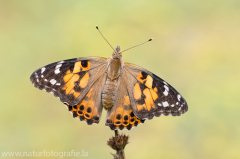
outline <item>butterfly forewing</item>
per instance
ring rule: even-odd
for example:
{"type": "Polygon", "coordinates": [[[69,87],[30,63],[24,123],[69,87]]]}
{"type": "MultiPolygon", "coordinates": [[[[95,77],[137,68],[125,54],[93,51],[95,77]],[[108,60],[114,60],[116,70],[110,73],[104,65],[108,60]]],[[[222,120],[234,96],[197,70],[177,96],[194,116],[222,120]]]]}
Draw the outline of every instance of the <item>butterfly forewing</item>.
{"type": "Polygon", "coordinates": [[[35,87],[45,90],[52,93],[56,96],[60,98],[61,101],[70,105],[75,105],[79,103],[89,90],[95,81],[101,76],[98,72],[104,72],[107,67],[106,58],[90,57],[84,58],[78,58],[67,60],[56,62],[45,66],[40,68],[33,73],[30,78],[35,87]]]}
{"type": "Polygon", "coordinates": [[[165,115],[179,116],[187,111],[188,107],[186,102],[182,96],[170,85],[166,82],[157,76],[146,70],[138,66],[131,64],[125,63],[124,69],[126,70],[129,83],[129,87],[128,88],[130,93],[130,97],[132,105],[133,111],[136,116],[141,119],[151,119],[156,116],[165,115]]]}

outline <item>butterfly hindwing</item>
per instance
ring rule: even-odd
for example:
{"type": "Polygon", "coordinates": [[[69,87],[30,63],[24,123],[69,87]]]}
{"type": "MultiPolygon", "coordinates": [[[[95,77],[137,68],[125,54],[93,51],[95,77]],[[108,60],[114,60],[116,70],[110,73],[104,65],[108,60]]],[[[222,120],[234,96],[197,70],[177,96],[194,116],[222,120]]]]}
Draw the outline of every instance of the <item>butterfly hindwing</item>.
{"type": "Polygon", "coordinates": [[[132,104],[133,111],[136,116],[141,119],[151,119],[156,116],[157,117],[161,115],[167,115],[178,116],[186,112],[189,109],[185,100],[173,87],[163,80],[157,76],[146,70],[138,66],[129,63],[125,63],[124,69],[127,73],[127,79],[129,83],[129,92],[131,92],[130,96],[130,100],[132,104]]]}
{"type": "Polygon", "coordinates": [[[131,107],[131,105],[128,93],[127,86],[127,81],[124,80],[124,74],[125,76],[124,72],[123,75],[119,77],[117,92],[116,100],[112,108],[108,109],[108,111],[105,124],[113,130],[118,129],[123,130],[121,129],[126,129],[130,130],[131,128],[136,126],[142,123],[144,123],[145,120],[139,119],[135,116],[131,107]]]}
{"type": "Polygon", "coordinates": [[[64,103],[66,103],[70,105],[74,105],[78,104],[90,89],[94,82],[104,73],[107,68],[106,58],[94,57],[87,57],[85,58],[78,58],[67,60],[56,62],[45,66],[40,68],[33,73],[30,78],[35,87],[45,90],[52,93],[57,97],[64,103]]]}
{"type": "Polygon", "coordinates": [[[106,73],[105,73],[96,81],[86,95],[79,104],[78,104],[74,106],[70,106],[67,104],[65,104],[72,113],[73,115],[73,117],[77,117],[78,118],[82,121],[86,121],[88,125],[90,125],[94,123],[99,123],[100,117],[101,119],[102,107],[103,109],[101,102],[101,95],[102,89],[105,83],[106,75],[106,73]]]}

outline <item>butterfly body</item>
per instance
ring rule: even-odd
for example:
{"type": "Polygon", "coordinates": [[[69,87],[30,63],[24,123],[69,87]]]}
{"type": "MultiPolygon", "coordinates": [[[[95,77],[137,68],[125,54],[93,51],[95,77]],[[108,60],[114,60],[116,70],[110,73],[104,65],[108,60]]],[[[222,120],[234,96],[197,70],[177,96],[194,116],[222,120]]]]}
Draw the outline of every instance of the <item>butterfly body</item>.
{"type": "Polygon", "coordinates": [[[117,47],[110,58],[108,58],[107,63],[108,63],[107,76],[106,80],[102,93],[102,104],[103,106],[106,110],[112,107],[115,101],[117,92],[118,81],[121,71],[123,64],[123,62],[121,58],[122,56],[120,52],[120,47],[117,47]]]}
{"type": "Polygon", "coordinates": [[[52,93],[62,101],[68,108],[72,112],[73,116],[78,118],[82,121],[86,122],[90,125],[94,123],[99,123],[103,108],[107,109],[106,125],[112,129],[129,129],[142,123],[147,119],[151,119],[162,115],[169,116],[167,115],[178,116],[186,112],[188,108],[186,101],[172,86],[157,76],[143,68],[133,64],[123,62],[120,47],[117,47],[110,58],[94,57],[88,57],[78,58],[56,62],[40,68],[33,73],[30,78],[35,87],[52,93]]]}

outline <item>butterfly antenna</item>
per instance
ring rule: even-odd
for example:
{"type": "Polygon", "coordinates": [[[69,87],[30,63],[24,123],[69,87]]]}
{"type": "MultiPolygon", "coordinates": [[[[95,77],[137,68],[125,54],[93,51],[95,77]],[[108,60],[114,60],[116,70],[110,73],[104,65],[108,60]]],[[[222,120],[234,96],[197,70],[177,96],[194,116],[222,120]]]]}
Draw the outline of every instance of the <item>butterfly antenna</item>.
{"type": "Polygon", "coordinates": [[[109,45],[114,51],[115,51],[115,50],[106,39],[102,34],[97,25],[96,26],[97,31],[98,30],[101,35],[109,45]]]}
{"type": "Polygon", "coordinates": [[[129,48],[121,52],[120,53],[124,52],[138,46],[143,45],[143,44],[153,40],[153,38],[150,39],[142,43],[129,48]]]}

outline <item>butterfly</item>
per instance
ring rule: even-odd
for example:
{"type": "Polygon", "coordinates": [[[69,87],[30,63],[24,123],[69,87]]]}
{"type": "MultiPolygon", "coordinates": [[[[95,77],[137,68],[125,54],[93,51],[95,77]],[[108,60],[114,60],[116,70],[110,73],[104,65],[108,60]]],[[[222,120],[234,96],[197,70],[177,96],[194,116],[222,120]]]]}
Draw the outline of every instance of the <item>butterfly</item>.
{"type": "Polygon", "coordinates": [[[142,123],[147,119],[151,119],[162,115],[169,116],[179,116],[188,110],[188,105],[184,98],[169,84],[151,72],[139,66],[122,61],[122,53],[118,45],[115,50],[109,58],[95,57],[84,57],[65,60],[53,63],[45,66],[38,69],[31,75],[30,79],[34,86],[39,89],[53,94],[60,99],[60,101],[64,103],[72,113],[73,117],[78,118],[90,125],[94,123],[99,123],[103,108],[107,111],[107,115],[105,125],[109,127],[113,130],[120,129],[130,129],[142,123]]]}

